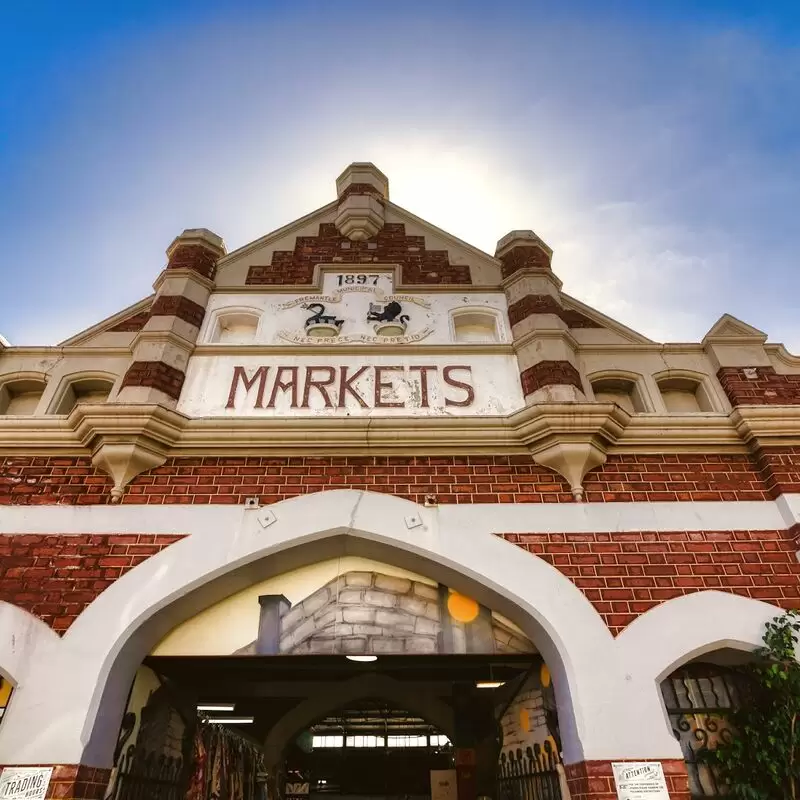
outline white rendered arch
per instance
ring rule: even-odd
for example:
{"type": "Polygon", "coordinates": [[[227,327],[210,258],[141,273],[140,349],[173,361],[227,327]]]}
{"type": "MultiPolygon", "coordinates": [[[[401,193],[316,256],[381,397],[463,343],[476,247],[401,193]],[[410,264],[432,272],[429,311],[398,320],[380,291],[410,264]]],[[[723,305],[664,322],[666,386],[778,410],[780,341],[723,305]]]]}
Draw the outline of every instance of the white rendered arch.
{"type": "Polygon", "coordinates": [[[641,683],[643,692],[649,691],[660,703],[664,730],[671,730],[671,725],[665,708],[660,685],[664,678],[686,663],[724,648],[749,652],[761,645],[765,624],[783,612],[781,608],[761,601],[711,589],[671,599],[656,606],[634,620],[616,639],[623,658],[638,657],[635,680],[641,683]]]}
{"type": "Polygon", "coordinates": [[[23,609],[7,602],[0,600],[0,674],[14,685],[19,685],[35,660],[51,658],[55,654],[60,643],[60,637],[44,621],[23,609]]]}
{"type": "Polygon", "coordinates": [[[709,590],[681,596],[659,604],[634,620],[616,639],[624,654],[640,653],[638,671],[643,678],[658,683],[676,669],[694,659],[723,648],[751,651],[763,644],[762,639],[765,623],[784,612],[781,608],[764,602],[721,591],[709,590]]]}

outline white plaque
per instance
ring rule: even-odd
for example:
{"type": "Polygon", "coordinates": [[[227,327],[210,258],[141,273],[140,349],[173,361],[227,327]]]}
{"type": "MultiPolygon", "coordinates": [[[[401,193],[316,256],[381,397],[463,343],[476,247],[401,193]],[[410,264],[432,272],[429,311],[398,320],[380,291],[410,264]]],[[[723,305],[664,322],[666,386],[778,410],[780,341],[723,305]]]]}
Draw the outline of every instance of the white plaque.
{"type": "Polygon", "coordinates": [[[612,763],[617,793],[619,800],[669,800],[669,794],[661,762],[656,761],[652,762],[616,762],[612,763]]]}
{"type": "Polygon", "coordinates": [[[430,774],[431,780],[431,800],[457,800],[457,773],[455,769],[449,770],[431,770],[430,774]]]}
{"type": "Polygon", "coordinates": [[[45,797],[52,773],[53,767],[5,767],[0,774],[0,800],[41,800],[45,797]]]}

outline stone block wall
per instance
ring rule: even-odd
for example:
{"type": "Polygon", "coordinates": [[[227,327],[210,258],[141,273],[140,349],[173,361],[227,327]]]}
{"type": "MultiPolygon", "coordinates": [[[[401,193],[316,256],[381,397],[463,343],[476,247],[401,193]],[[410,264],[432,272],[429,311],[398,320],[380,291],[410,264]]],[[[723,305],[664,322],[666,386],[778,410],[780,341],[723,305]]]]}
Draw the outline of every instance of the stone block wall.
{"type": "MultiPolygon", "coordinates": [[[[472,643],[467,623],[453,619],[443,607],[442,594],[448,588],[405,578],[373,572],[351,571],[335,578],[292,607],[287,606],[281,615],[277,653],[286,654],[427,654],[441,652],[464,653],[470,652],[527,653],[536,651],[531,642],[498,619],[491,618],[492,642],[486,650],[472,643]],[[443,626],[449,628],[449,639],[442,638],[443,626]]],[[[240,649],[237,654],[250,654],[258,652],[257,642],[240,649]]],[[[269,645],[261,652],[276,652],[269,645]]]]}

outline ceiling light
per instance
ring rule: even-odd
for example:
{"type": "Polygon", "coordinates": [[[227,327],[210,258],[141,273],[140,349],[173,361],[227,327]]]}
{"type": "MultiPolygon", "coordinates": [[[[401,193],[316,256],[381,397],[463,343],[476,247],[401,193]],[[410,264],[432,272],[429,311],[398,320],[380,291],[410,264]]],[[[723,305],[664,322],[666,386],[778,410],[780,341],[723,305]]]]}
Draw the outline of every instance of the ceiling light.
{"type": "Polygon", "coordinates": [[[377,660],[377,656],[373,655],[349,655],[345,657],[351,661],[364,663],[369,662],[373,662],[377,660]]]}
{"type": "Polygon", "coordinates": [[[480,681],[476,683],[476,687],[482,689],[493,689],[501,687],[506,683],[503,681],[480,681]]]}
{"type": "Polygon", "coordinates": [[[247,717],[240,717],[218,718],[210,718],[206,721],[210,723],[221,724],[252,724],[254,721],[254,717],[251,716],[247,717]]]}
{"type": "Polygon", "coordinates": [[[235,708],[235,704],[217,703],[205,703],[197,705],[197,710],[200,711],[228,712],[232,712],[235,708]]]}

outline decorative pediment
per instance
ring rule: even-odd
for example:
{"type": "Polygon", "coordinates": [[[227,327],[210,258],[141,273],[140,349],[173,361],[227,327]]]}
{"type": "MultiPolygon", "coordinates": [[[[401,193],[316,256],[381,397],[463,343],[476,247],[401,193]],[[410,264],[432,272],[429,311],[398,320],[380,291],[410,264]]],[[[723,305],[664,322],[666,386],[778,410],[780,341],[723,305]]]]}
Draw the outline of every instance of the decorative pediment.
{"type": "Polygon", "coordinates": [[[722,316],[719,319],[706,334],[703,339],[703,343],[714,340],[724,339],[729,340],[738,340],[757,341],[763,343],[768,339],[767,334],[735,317],[727,313],[722,316]]]}

